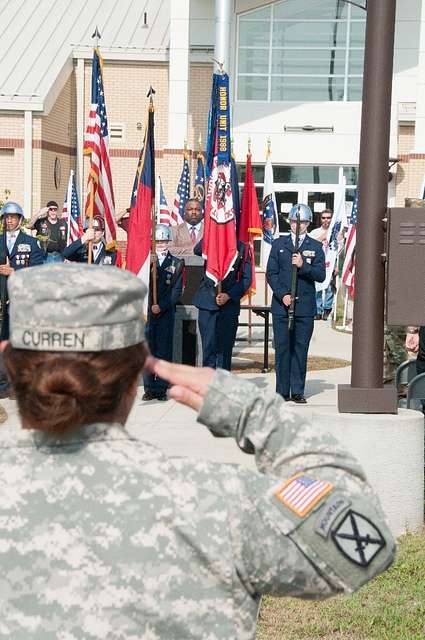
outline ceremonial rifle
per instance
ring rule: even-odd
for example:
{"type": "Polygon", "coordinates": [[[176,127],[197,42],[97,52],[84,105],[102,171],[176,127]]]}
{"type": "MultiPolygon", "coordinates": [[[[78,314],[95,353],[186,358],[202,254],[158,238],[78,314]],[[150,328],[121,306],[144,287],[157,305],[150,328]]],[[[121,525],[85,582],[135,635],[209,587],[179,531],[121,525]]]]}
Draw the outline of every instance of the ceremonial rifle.
{"type": "MultiPolygon", "coordinates": [[[[7,276],[3,275],[0,275],[0,335],[3,340],[4,338],[3,331],[6,317],[7,295],[7,276]]],[[[6,225],[3,219],[3,230],[1,235],[1,239],[0,262],[1,265],[7,264],[7,253],[6,230],[6,225]]]]}
{"type": "MultiPolygon", "coordinates": [[[[294,327],[295,300],[297,287],[298,267],[294,264],[292,264],[291,285],[291,300],[289,309],[288,314],[288,330],[292,331],[294,327]]],[[[296,218],[295,245],[293,255],[298,253],[299,247],[300,219],[300,207],[298,207],[296,218]]]]}

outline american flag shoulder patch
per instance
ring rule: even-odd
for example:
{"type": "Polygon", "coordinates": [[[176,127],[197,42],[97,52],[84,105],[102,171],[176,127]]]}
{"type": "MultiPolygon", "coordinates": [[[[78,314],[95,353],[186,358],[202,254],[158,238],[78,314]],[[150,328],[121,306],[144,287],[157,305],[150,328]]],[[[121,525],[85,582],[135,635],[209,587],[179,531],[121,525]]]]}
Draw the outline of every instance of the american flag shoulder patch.
{"type": "Polygon", "coordinates": [[[306,474],[297,474],[286,481],[275,490],[273,494],[279,501],[299,517],[305,517],[323,497],[329,493],[334,489],[334,485],[326,481],[316,479],[306,474]]]}

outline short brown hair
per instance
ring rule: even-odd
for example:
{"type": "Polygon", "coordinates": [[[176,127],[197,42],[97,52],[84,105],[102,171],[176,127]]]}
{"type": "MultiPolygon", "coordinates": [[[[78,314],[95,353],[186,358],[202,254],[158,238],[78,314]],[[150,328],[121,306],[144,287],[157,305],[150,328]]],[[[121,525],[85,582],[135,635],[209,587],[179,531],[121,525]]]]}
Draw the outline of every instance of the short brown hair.
{"type": "Polygon", "coordinates": [[[142,370],[148,352],[144,342],[132,346],[114,350],[97,352],[45,352],[13,348],[9,343],[4,352],[4,361],[15,392],[20,414],[25,423],[31,428],[59,435],[79,427],[97,422],[114,422],[120,410],[125,393],[138,378],[142,370]]]}

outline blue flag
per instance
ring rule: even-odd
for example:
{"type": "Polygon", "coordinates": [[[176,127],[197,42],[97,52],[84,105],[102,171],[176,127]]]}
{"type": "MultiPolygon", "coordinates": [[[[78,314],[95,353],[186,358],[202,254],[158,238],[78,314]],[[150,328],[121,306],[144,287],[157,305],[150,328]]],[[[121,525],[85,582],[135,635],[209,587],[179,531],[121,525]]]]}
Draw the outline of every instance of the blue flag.
{"type": "Polygon", "coordinates": [[[230,106],[229,83],[229,76],[225,73],[221,74],[213,74],[213,84],[210,105],[208,120],[207,145],[206,154],[206,174],[208,178],[212,170],[214,156],[217,156],[217,161],[218,165],[230,163],[231,157],[230,122],[230,106]]]}
{"type": "Polygon", "coordinates": [[[202,152],[200,154],[199,152],[197,160],[197,168],[195,180],[194,191],[194,196],[200,203],[203,211],[205,206],[205,170],[202,152]]]}

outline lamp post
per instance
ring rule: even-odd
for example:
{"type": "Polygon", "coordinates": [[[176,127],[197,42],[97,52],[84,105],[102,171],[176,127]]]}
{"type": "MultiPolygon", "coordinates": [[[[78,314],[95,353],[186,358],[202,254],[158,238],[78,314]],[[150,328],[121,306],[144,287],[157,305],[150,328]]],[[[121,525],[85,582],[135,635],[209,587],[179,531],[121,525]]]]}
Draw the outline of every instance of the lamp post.
{"type": "Polygon", "coordinates": [[[384,303],[385,267],[382,256],[384,249],[384,231],[383,220],[386,216],[388,192],[388,168],[395,20],[396,0],[368,0],[367,11],[359,170],[359,209],[356,248],[356,295],[354,307],[351,385],[338,385],[338,408],[340,412],[359,413],[397,413],[397,396],[395,387],[383,387],[384,303]]]}

